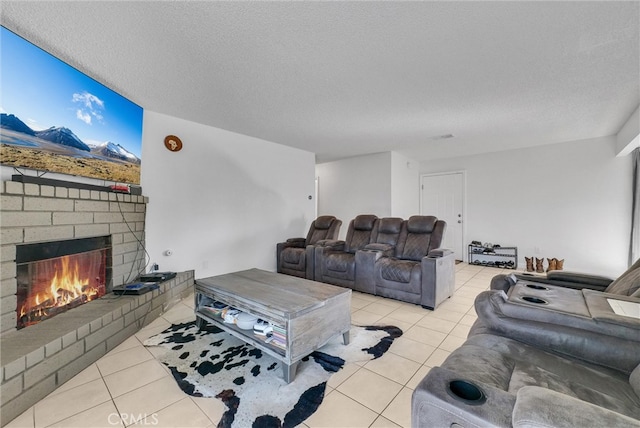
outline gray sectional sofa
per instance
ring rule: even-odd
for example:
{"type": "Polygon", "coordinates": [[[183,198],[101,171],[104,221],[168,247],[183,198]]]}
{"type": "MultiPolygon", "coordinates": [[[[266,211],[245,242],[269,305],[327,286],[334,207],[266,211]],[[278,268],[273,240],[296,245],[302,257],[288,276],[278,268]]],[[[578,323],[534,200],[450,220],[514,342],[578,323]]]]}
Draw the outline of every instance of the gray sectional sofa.
{"type": "Polygon", "coordinates": [[[607,292],[581,287],[574,281],[572,288],[534,281],[530,278],[499,276],[492,281],[492,290],[479,294],[474,304],[478,318],[464,344],[450,355],[440,367],[433,368],[414,391],[412,401],[412,427],[483,427],[488,426],[511,427],[640,427],[640,296],[636,296],[640,279],[640,263],[636,263],[615,282],[609,281],[607,292]]]}

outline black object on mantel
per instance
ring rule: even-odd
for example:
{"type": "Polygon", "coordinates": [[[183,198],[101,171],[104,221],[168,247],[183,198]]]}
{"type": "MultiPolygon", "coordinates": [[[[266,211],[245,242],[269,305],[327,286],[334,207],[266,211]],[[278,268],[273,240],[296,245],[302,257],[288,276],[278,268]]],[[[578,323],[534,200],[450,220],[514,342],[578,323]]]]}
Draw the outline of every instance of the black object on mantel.
{"type": "Polygon", "coordinates": [[[153,272],[140,275],[136,282],[119,286],[113,288],[112,292],[117,295],[127,294],[128,295],[140,295],[159,288],[159,283],[176,277],[176,272],[153,272]]]}
{"type": "MultiPolygon", "coordinates": [[[[60,180],[53,179],[19,174],[20,175],[12,175],[12,181],[16,182],[29,183],[43,185],[56,186],[81,189],[86,190],[91,190],[113,192],[110,186],[104,186],[60,180]]],[[[142,190],[140,186],[130,185],[130,195],[142,195],[142,190]]]]}
{"type": "Polygon", "coordinates": [[[154,282],[138,282],[134,283],[128,284],[113,288],[113,293],[117,295],[140,295],[159,288],[158,284],[154,282]]]}
{"type": "Polygon", "coordinates": [[[152,273],[144,274],[140,275],[139,280],[145,282],[161,282],[166,281],[175,277],[177,272],[150,272],[152,273]]]}

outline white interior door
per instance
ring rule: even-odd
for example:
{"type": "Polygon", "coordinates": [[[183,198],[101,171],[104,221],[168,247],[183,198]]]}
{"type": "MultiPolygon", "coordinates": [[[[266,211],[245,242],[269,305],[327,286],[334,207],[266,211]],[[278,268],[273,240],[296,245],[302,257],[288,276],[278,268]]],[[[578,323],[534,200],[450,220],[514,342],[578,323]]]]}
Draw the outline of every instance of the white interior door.
{"type": "Polygon", "coordinates": [[[463,228],[464,222],[463,202],[464,200],[464,172],[447,173],[424,175],[421,176],[421,215],[434,215],[439,219],[446,221],[447,226],[442,246],[455,252],[455,256],[457,260],[465,260],[463,228]]]}

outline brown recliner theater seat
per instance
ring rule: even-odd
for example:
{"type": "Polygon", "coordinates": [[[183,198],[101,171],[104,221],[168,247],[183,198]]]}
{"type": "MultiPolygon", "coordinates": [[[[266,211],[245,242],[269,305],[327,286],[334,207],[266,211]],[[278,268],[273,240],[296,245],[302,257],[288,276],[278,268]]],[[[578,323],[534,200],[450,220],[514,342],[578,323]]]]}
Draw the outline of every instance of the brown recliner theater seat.
{"type": "Polygon", "coordinates": [[[393,255],[380,257],[373,266],[373,274],[375,281],[375,294],[407,302],[421,305],[429,309],[433,309],[439,304],[454,293],[455,257],[452,251],[440,248],[447,223],[432,216],[412,216],[405,222],[393,255]]]}
{"type": "Polygon", "coordinates": [[[278,243],[276,248],[277,262],[277,272],[308,279],[313,279],[314,269],[314,258],[315,246],[325,240],[335,240],[338,235],[342,221],[333,216],[320,216],[311,224],[306,238],[291,238],[284,242],[278,243]]]}
{"type": "Polygon", "coordinates": [[[369,214],[359,215],[350,222],[345,240],[326,241],[322,247],[318,247],[315,253],[315,275],[314,280],[322,282],[350,288],[354,289],[356,271],[355,264],[355,256],[356,252],[372,242],[377,233],[379,221],[377,216],[369,214]]]}

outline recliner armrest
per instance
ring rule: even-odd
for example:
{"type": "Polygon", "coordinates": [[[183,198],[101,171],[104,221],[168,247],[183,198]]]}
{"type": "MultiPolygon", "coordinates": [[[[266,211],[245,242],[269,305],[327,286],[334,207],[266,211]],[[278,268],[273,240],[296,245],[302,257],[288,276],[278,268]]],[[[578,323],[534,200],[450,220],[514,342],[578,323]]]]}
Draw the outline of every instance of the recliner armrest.
{"type": "Polygon", "coordinates": [[[321,246],[325,248],[326,251],[340,251],[344,250],[345,242],[346,241],[340,240],[321,240],[322,244],[321,246]]]}
{"type": "Polygon", "coordinates": [[[286,240],[286,242],[287,246],[292,247],[296,247],[303,248],[305,247],[306,239],[304,238],[290,238],[286,240]]]}
{"type": "Polygon", "coordinates": [[[433,310],[442,302],[453,295],[455,288],[455,253],[450,250],[440,248],[432,250],[425,256],[421,260],[421,292],[420,303],[423,307],[433,310]]]}
{"type": "Polygon", "coordinates": [[[324,240],[320,240],[316,241],[315,245],[316,247],[325,246],[329,243],[333,242],[336,240],[326,239],[322,239],[324,240]]]}
{"type": "Polygon", "coordinates": [[[432,249],[427,255],[427,257],[433,258],[437,258],[446,256],[454,253],[453,252],[453,251],[449,249],[441,248],[435,248],[437,249],[432,249]]]}
{"type": "Polygon", "coordinates": [[[613,427],[617,426],[634,427],[640,427],[640,421],[605,408],[556,391],[536,386],[525,386],[518,390],[516,402],[513,411],[512,419],[513,427],[577,427],[582,426],[613,427]]]}
{"type": "Polygon", "coordinates": [[[368,251],[381,253],[381,255],[391,257],[396,246],[390,244],[378,243],[372,243],[367,245],[359,251],[368,251]]]}

